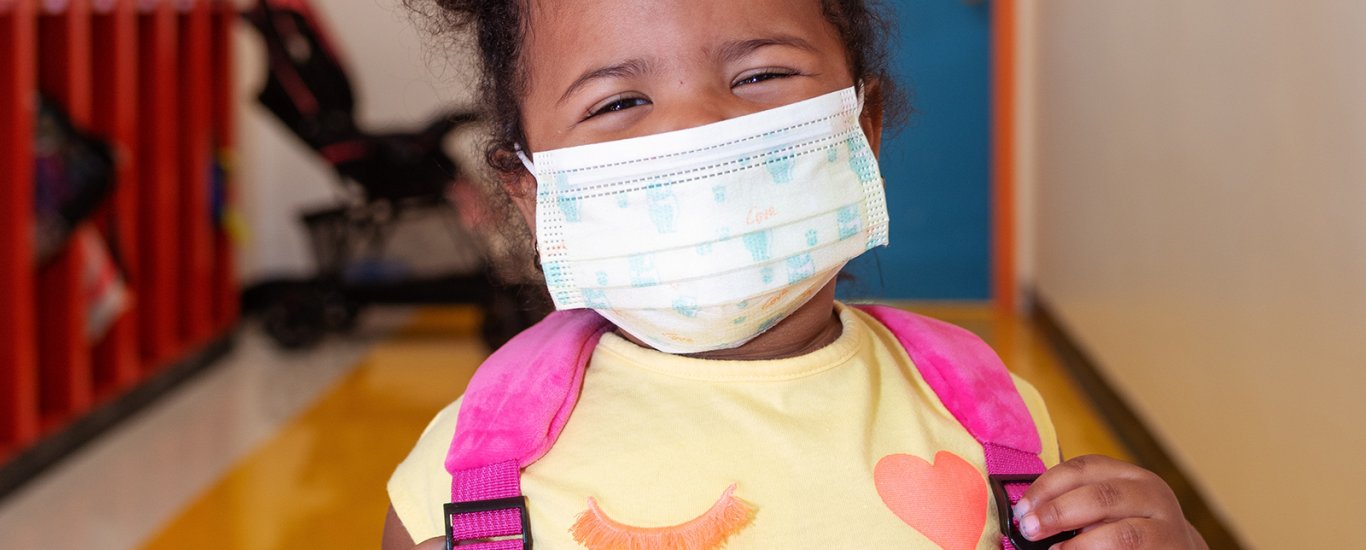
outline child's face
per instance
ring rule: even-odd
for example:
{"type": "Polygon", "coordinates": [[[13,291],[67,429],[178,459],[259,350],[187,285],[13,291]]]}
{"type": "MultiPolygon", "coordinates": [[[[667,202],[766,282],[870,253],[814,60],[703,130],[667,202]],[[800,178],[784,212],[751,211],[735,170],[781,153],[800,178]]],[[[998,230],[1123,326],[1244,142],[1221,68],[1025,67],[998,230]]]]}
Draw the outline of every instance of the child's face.
{"type": "MultiPolygon", "coordinates": [[[[532,0],[523,59],[529,76],[525,96],[521,100],[524,127],[531,151],[543,151],[685,129],[758,112],[844,89],[854,85],[846,48],[836,27],[824,17],[821,0],[532,0]]],[[[877,106],[870,106],[862,121],[875,152],[880,141],[881,121],[877,106]]],[[[534,193],[516,193],[518,206],[534,228],[534,193]]],[[[527,173],[518,187],[534,190],[535,180],[527,173]]]]}

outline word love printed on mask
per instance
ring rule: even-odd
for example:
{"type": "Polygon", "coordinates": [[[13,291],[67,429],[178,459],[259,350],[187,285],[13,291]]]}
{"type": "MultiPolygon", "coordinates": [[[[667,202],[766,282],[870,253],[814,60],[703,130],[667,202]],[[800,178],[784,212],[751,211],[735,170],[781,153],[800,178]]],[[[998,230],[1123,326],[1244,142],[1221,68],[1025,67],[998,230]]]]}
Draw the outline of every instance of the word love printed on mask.
{"type": "Polygon", "coordinates": [[[535,163],[523,159],[538,181],[536,226],[540,256],[548,287],[558,309],[591,308],[651,347],[670,353],[693,353],[741,346],[787,317],[825,286],[849,260],[888,242],[888,215],[878,163],[859,122],[861,99],[854,87],[797,103],[696,128],[643,137],[535,153],[535,163]]]}

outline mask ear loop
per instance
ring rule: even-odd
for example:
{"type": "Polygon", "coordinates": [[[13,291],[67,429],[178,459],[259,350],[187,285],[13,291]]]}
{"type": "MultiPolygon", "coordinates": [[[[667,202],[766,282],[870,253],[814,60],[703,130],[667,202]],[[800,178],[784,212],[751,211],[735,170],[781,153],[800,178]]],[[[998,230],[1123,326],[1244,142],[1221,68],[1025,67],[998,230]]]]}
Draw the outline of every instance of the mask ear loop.
{"type": "Polygon", "coordinates": [[[856,82],[857,102],[858,113],[861,115],[865,106],[866,86],[865,82],[861,79],[856,82]]]}
{"type": "MultiPolygon", "coordinates": [[[[533,177],[537,177],[537,173],[534,162],[529,158],[525,151],[521,148],[520,144],[514,144],[514,149],[515,153],[523,165],[533,177]]],[[[539,240],[540,231],[534,231],[533,246],[533,264],[544,276],[541,258],[539,240]]],[[[534,221],[532,223],[539,223],[534,221]]]]}
{"type": "Polygon", "coordinates": [[[520,146],[520,144],[514,144],[514,149],[517,156],[526,169],[534,176],[537,174],[535,165],[520,146]]]}

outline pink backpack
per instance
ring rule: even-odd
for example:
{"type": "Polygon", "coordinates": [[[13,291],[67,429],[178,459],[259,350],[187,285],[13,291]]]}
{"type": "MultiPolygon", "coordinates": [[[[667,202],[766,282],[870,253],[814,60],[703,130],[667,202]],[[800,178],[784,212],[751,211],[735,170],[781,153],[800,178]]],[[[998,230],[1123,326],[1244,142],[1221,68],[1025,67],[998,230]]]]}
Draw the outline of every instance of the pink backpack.
{"type": "MultiPolygon", "coordinates": [[[[444,509],[447,549],[512,550],[533,548],[525,497],[520,492],[520,472],[545,454],[555,442],[574,409],[590,357],[610,324],[591,310],[557,311],[492,354],[475,374],[466,391],[445,466],[452,475],[452,500],[444,509]]],[[[1039,456],[1042,445],[1032,418],[1001,361],[985,343],[965,329],[884,305],[859,307],[892,331],[943,404],[984,448],[989,478],[1000,516],[1005,550],[1046,548],[1069,537],[1065,535],[1032,543],[1020,536],[1010,508],[1045,468],[1039,456]]]]}

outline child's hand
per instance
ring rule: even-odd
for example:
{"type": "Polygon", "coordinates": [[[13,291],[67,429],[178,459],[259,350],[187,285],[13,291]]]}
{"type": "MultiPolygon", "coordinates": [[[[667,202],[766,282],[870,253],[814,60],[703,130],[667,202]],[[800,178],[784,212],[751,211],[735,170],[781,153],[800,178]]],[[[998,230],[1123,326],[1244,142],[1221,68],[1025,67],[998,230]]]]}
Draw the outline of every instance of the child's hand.
{"type": "Polygon", "coordinates": [[[1056,549],[1075,550],[1094,548],[1119,549],[1206,549],[1205,542],[1184,517],[1173,491],[1159,476],[1140,467],[1103,456],[1094,455],[1075,458],[1050,469],[1036,480],[1015,508],[1021,531],[1030,540],[1041,540],[1064,531],[1081,530],[1079,536],[1053,547],[1056,549]]]}

